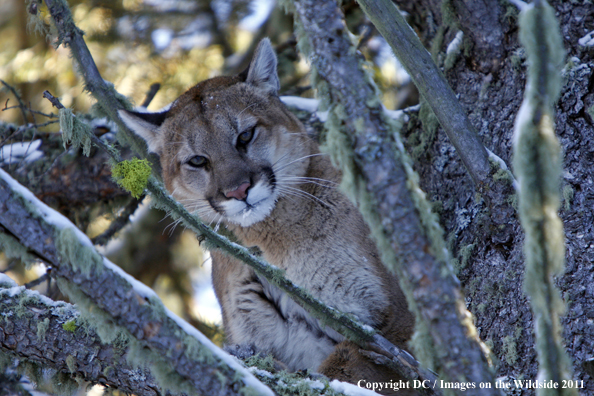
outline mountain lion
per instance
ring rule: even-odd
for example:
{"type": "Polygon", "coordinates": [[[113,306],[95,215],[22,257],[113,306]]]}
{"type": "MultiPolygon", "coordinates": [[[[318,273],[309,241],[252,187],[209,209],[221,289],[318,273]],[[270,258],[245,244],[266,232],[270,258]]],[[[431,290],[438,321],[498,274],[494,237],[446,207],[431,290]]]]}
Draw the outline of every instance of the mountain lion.
{"type": "MultiPolygon", "coordinates": [[[[159,155],[166,187],[177,200],[207,223],[224,224],[245,246],[258,246],[267,261],[284,270],[288,278],[328,305],[355,317],[378,330],[391,342],[402,348],[413,333],[414,321],[397,281],[382,265],[376,247],[369,236],[370,232],[358,210],[337,187],[341,175],[307,135],[301,123],[278,99],[277,58],[267,38],[259,44],[248,70],[234,77],[217,77],[201,82],[178,98],[167,111],[159,113],[138,113],[120,110],[120,116],[131,129],[145,140],[150,151],[159,155]]],[[[246,265],[217,251],[213,251],[213,283],[223,314],[223,321],[228,344],[253,345],[256,350],[273,356],[291,370],[312,369],[330,377],[355,383],[401,379],[384,367],[376,365],[359,352],[359,347],[331,329],[326,327],[246,265]]]]}

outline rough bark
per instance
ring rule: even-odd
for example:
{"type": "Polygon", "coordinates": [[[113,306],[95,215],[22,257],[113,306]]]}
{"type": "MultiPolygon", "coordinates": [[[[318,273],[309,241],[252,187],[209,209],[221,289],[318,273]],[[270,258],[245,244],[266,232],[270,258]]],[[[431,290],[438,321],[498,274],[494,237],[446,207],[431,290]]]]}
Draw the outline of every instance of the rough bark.
{"type": "Polygon", "coordinates": [[[102,343],[99,337],[91,327],[83,326],[78,312],[72,304],[51,302],[35,293],[19,288],[20,292],[13,289],[0,289],[0,306],[5,314],[11,313],[9,317],[3,317],[0,321],[0,351],[8,356],[34,363],[44,368],[59,371],[77,378],[115,388],[125,392],[139,395],[154,396],[163,394],[148,370],[142,370],[126,364],[126,345],[107,345],[102,343]],[[73,322],[72,328],[65,330],[64,325],[69,322],[73,322]]]}
{"type": "MultiPolygon", "coordinates": [[[[497,375],[535,380],[537,375],[536,355],[534,350],[533,317],[522,286],[524,279],[523,236],[514,207],[515,196],[500,195],[500,207],[489,209],[475,190],[446,136],[440,131],[433,142],[424,153],[415,158],[415,168],[420,174],[422,187],[440,214],[442,225],[446,231],[450,250],[457,259],[459,276],[465,289],[467,305],[473,313],[481,338],[489,343],[497,358],[497,375]]],[[[594,28],[594,16],[590,5],[555,1],[551,1],[560,24],[566,50],[573,65],[565,74],[565,84],[556,107],[556,129],[564,154],[561,191],[564,199],[560,214],[564,223],[566,243],[566,272],[555,280],[567,305],[566,315],[562,320],[567,351],[573,361],[574,379],[584,381],[584,394],[592,394],[594,390],[594,367],[592,363],[594,344],[594,270],[590,264],[594,261],[593,203],[594,191],[591,171],[594,149],[594,127],[592,115],[587,112],[594,103],[592,88],[594,84],[592,49],[581,47],[577,41],[594,28]]],[[[517,11],[513,6],[495,0],[484,3],[487,10],[503,8],[501,13],[470,12],[464,15],[453,13],[458,23],[481,30],[485,24],[499,25],[504,35],[497,49],[490,45],[484,46],[487,51],[479,50],[476,42],[470,40],[467,54],[446,72],[446,76],[478,131],[485,146],[509,164],[511,156],[513,123],[521,103],[525,81],[525,66],[517,35],[517,11]],[[497,60],[499,67],[487,70],[479,66],[497,60]]],[[[421,37],[425,38],[427,47],[436,35],[432,21],[442,21],[441,6],[432,0],[411,2],[397,2],[404,9],[423,13],[412,16],[421,37]]],[[[419,120],[412,120],[404,133],[409,143],[415,142],[414,137],[424,133],[419,120]]],[[[443,42],[437,47],[442,54],[458,29],[454,27],[446,27],[443,42]]],[[[525,392],[533,395],[533,389],[525,392]]],[[[415,147],[408,145],[410,152],[415,147]]]]}

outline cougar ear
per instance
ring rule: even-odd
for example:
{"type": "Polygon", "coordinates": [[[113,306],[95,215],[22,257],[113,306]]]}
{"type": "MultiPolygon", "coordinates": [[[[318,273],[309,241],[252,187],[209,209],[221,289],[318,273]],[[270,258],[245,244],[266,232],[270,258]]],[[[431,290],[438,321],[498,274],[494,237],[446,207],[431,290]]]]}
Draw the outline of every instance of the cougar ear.
{"type": "Polygon", "coordinates": [[[159,130],[167,115],[167,112],[153,113],[143,113],[124,110],[119,110],[118,113],[120,117],[127,127],[132,130],[135,134],[144,139],[150,152],[159,154],[160,148],[159,130]]]}
{"type": "Polygon", "coordinates": [[[261,40],[261,41],[256,49],[252,60],[249,67],[246,82],[251,84],[273,95],[277,94],[280,88],[280,84],[277,72],[277,58],[275,53],[268,38],[261,40]]]}

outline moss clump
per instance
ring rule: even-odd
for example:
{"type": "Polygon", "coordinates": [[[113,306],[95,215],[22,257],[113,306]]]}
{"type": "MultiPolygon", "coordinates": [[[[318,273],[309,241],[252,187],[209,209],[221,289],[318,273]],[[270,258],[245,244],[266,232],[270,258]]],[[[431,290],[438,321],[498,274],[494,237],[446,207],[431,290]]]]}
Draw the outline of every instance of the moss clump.
{"type": "Polygon", "coordinates": [[[472,243],[461,248],[459,252],[460,256],[460,268],[463,269],[467,264],[472,252],[476,245],[476,243],[472,243]]]}
{"type": "Polygon", "coordinates": [[[513,336],[506,336],[503,340],[503,345],[502,347],[506,363],[511,366],[512,366],[517,362],[518,356],[516,348],[516,344],[515,340],[513,336]]]}
{"type": "Polygon", "coordinates": [[[66,363],[69,370],[71,374],[75,372],[76,370],[76,360],[74,356],[70,355],[68,355],[66,359],[66,363]]]}
{"type": "Polygon", "coordinates": [[[39,340],[44,341],[45,341],[45,337],[47,329],[49,328],[49,324],[50,322],[49,318],[45,318],[43,321],[39,321],[37,324],[37,336],[39,340]]]}
{"type": "Polygon", "coordinates": [[[75,333],[73,332],[75,332],[77,328],[76,321],[73,319],[69,321],[64,323],[62,326],[63,329],[69,332],[75,333]]]}
{"type": "Polygon", "coordinates": [[[41,1],[35,0],[29,0],[26,2],[27,6],[27,14],[28,18],[27,25],[27,31],[44,36],[50,41],[52,37],[48,34],[50,33],[49,28],[43,21],[43,15],[39,10],[42,6],[41,1]]]}
{"type": "Polygon", "coordinates": [[[274,360],[271,354],[263,357],[259,354],[251,356],[244,360],[244,362],[247,367],[256,367],[263,370],[270,372],[275,372],[275,367],[274,360]]]}
{"type": "Polygon", "coordinates": [[[562,192],[564,204],[564,208],[566,211],[570,209],[574,196],[574,189],[569,185],[567,185],[563,187],[562,192]]]}
{"type": "Polygon", "coordinates": [[[148,160],[142,160],[135,158],[131,160],[126,160],[119,163],[112,167],[112,175],[120,186],[130,192],[134,198],[138,198],[142,195],[147,185],[151,172],[151,168],[148,160]]]}

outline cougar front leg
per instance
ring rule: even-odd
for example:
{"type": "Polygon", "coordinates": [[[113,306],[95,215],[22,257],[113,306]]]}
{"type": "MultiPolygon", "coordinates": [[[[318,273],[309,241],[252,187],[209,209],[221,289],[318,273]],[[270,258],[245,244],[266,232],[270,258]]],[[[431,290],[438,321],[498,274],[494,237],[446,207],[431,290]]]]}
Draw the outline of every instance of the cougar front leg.
{"type": "Polygon", "coordinates": [[[321,363],[333,350],[335,342],[322,332],[314,328],[299,311],[282,312],[282,307],[277,305],[266,296],[262,285],[253,270],[245,264],[220,252],[211,252],[213,263],[213,282],[216,294],[223,310],[223,323],[228,344],[253,345],[258,352],[269,354],[286,365],[291,370],[309,369],[316,370],[321,363]]]}

